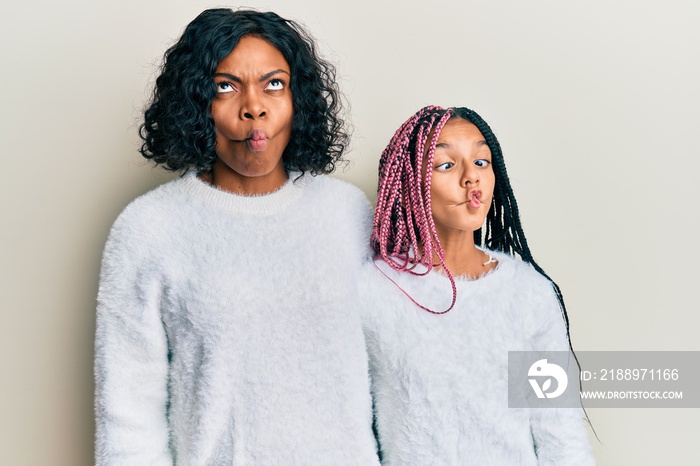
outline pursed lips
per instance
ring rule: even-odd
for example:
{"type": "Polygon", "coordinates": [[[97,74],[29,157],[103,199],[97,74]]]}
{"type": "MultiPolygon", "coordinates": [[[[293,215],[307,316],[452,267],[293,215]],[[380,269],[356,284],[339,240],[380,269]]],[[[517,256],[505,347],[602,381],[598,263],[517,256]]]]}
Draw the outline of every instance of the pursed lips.
{"type": "Polygon", "coordinates": [[[481,201],[482,193],[479,189],[474,189],[469,192],[467,200],[459,203],[455,204],[455,206],[459,206],[467,204],[471,207],[478,208],[482,205],[481,201]]]}
{"type": "Polygon", "coordinates": [[[237,140],[232,138],[232,141],[237,142],[245,143],[249,150],[253,152],[258,152],[264,150],[266,147],[268,142],[268,138],[264,130],[258,129],[253,129],[248,135],[245,139],[237,140]]]}

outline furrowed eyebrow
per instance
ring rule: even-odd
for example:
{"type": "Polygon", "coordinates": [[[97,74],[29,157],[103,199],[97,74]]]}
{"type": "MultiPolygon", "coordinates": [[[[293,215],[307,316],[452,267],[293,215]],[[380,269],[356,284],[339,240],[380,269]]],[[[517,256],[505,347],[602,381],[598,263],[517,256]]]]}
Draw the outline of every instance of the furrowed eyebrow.
{"type": "MultiPolygon", "coordinates": [[[[290,73],[285,70],[281,69],[277,69],[262,75],[259,79],[260,82],[264,81],[273,76],[279,73],[286,73],[289,77],[290,73]]],[[[242,79],[232,74],[219,72],[214,74],[214,77],[223,77],[238,83],[242,83],[242,79]]]]}
{"type": "Polygon", "coordinates": [[[242,83],[242,79],[234,75],[232,75],[228,73],[216,73],[215,72],[214,77],[224,77],[230,80],[238,83],[242,83]]]}
{"type": "Polygon", "coordinates": [[[264,81],[269,78],[279,73],[284,73],[288,75],[289,77],[290,73],[285,70],[281,69],[277,69],[277,70],[272,71],[263,75],[259,78],[259,81],[264,81]]]}

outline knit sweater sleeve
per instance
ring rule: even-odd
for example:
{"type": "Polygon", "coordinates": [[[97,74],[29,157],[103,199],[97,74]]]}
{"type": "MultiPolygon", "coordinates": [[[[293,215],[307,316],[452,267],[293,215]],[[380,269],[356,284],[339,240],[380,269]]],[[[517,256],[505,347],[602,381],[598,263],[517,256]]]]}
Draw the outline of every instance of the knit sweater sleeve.
{"type": "Polygon", "coordinates": [[[168,387],[168,349],[167,340],[160,314],[160,298],[159,269],[150,258],[149,241],[145,237],[143,225],[146,215],[139,215],[127,208],[114,225],[104,251],[98,298],[96,325],[95,371],[96,448],[96,465],[125,465],[129,464],[172,465],[173,459],[170,452],[167,413],[168,387]]]}
{"type": "MultiPolygon", "coordinates": [[[[582,408],[542,408],[531,410],[531,431],[539,465],[576,466],[595,465],[595,461],[591,453],[587,433],[583,423],[584,414],[582,408]]],[[[537,310],[537,324],[533,338],[534,349],[538,351],[569,351],[565,323],[554,290],[547,280],[543,285],[542,295],[543,299],[537,310]]]]}

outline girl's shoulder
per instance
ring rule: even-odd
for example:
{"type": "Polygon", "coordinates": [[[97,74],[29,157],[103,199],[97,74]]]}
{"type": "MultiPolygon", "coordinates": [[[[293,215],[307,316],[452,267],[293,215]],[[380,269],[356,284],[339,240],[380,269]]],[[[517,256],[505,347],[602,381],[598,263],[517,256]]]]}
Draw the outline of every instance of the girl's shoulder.
{"type": "Polygon", "coordinates": [[[531,264],[517,257],[512,256],[499,251],[493,251],[485,249],[485,251],[493,256],[499,263],[496,271],[502,275],[502,279],[511,287],[522,287],[540,290],[551,288],[551,281],[538,272],[531,264]]]}
{"type": "Polygon", "coordinates": [[[426,273],[426,267],[419,265],[410,271],[394,269],[390,264],[379,258],[369,260],[363,265],[359,279],[361,300],[366,304],[364,309],[367,313],[367,319],[371,321],[382,321],[386,323],[406,319],[421,319],[429,314],[416,305],[419,303],[432,309],[442,309],[449,305],[451,294],[451,286],[446,277],[434,272],[426,273]]]}
{"type": "Polygon", "coordinates": [[[539,328],[547,323],[559,323],[561,318],[559,302],[552,282],[536,270],[531,264],[520,259],[497,252],[493,254],[511,271],[501,285],[501,292],[503,296],[508,296],[517,312],[515,314],[525,328],[539,328]]]}

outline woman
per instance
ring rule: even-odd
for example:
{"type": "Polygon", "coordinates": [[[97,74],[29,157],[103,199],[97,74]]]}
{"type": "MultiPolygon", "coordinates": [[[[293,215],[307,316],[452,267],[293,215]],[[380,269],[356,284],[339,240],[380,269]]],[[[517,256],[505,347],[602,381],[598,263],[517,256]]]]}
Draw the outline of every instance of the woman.
{"type": "Polygon", "coordinates": [[[365,310],[364,323],[370,359],[377,428],[383,464],[396,465],[448,464],[453,465],[512,465],[557,464],[585,465],[593,463],[579,409],[528,409],[508,408],[508,351],[569,350],[568,323],[559,289],[533,260],[520,224],[517,205],[509,183],[500,146],[487,124],[474,112],[466,108],[443,109],[432,106],[420,110],[398,130],[380,159],[378,196],[372,241],[377,258],[367,267],[362,288],[365,310]]]}
{"type": "Polygon", "coordinates": [[[189,24],[179,41],[166,52],[163,67],[141,129],[143,155],[170,170],[182,171],[185,175],[138,198],[127,207],[114,224],[105,249],[98,300],[96,339],[96,459],[98,464],[220,465],[225,464],[376,464],[366,355],[353,282],[363,258],[367,257],[366,239],[371,227],[368,201],[357,188],[326,176],[340,159],[346,144],[333,67],[315,55],[313,40],[296,24],[271,13],[214,9],[205,11],[189,24]]]}

